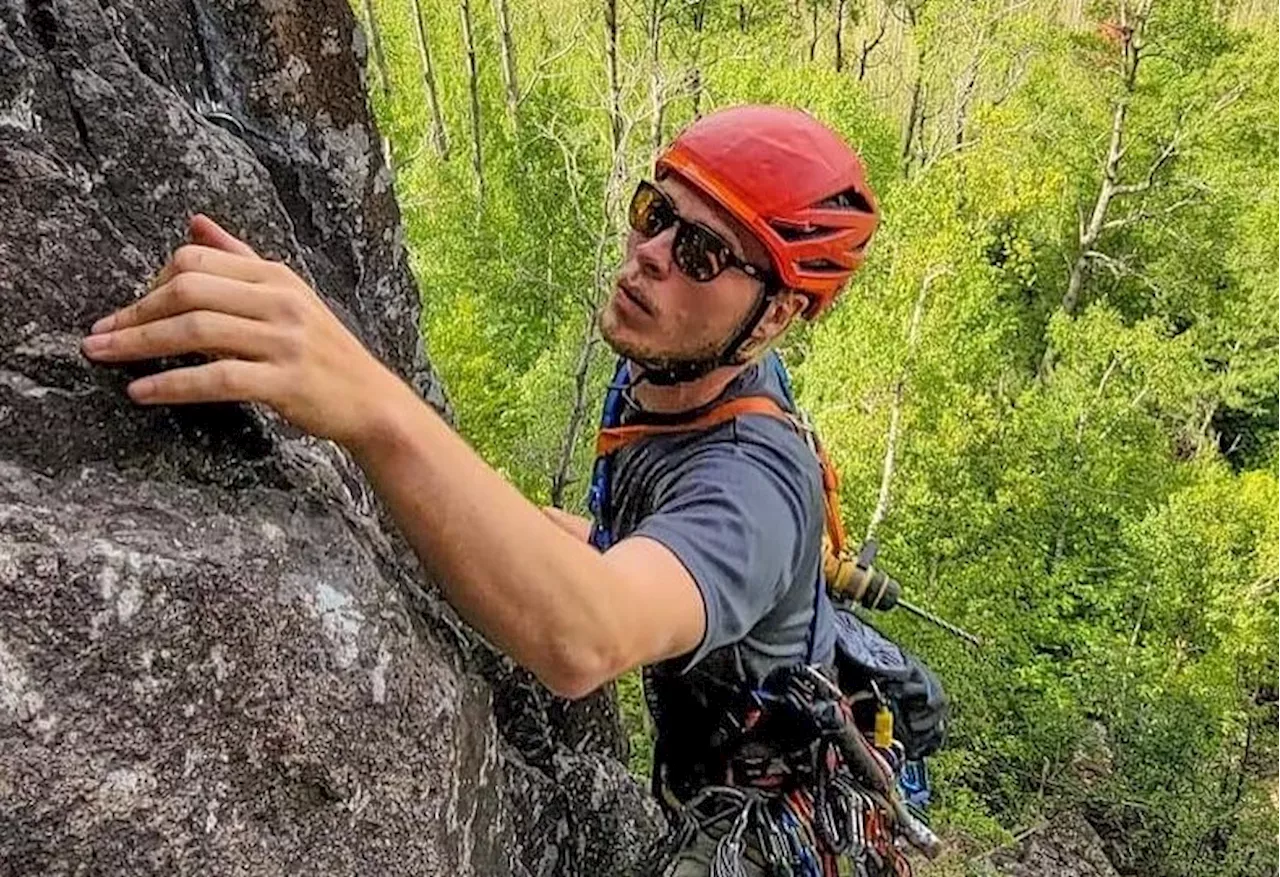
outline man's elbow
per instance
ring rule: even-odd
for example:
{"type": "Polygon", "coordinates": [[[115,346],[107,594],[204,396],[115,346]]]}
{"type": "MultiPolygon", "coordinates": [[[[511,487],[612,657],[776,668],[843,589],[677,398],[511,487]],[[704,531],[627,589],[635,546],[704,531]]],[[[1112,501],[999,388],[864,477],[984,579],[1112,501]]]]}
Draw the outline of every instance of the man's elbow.
{"type": "Polygon", "coordinates": [[[541,681],[555,696],[569,700],[577,700],[587,697],[613,679],[600,676],[582,675],[552,676],[548,675],[540,676],[541,681]]]}
{"type": "Polygon", "coordinates": [[[551,692],[559,697],[571,700],[583,699],[624,673],[630,666],[612,649],[594,649],[589,647],[566,650],[556,650],[556,654],[542,666],[534,669],[534,673],[551,692]]]}

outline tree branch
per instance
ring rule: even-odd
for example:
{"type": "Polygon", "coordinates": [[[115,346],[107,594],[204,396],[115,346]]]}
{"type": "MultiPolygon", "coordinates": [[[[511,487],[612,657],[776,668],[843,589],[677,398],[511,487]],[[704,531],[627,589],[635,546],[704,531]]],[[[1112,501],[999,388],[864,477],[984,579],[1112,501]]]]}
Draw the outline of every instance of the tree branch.
{"type": "Polygon", "coordinates": [[[874,537],[875,531],[886,515],[890,504],[891,485],[896,465],[897,446],[900,435],[901,414],[907,385],[919,339],[919,333],[929,289],[935,280],[944,274],[950,273],[951,269],[946,267],[933,267],[928,270],[921,282],[908,329],[906,358],[895,385],[879,493],[876,505],[871,516],[864,541],[869,541],[874,537]]]}
{"type": "Polygon", "coordinates": [[[1201,199],[1197,193],[1180,199],[1157,211],[1148,211],[1144,209],[1140,209],[1128,215],[1107,221],[1101,227],[1103,231],[1114,230],[1152,219],[1172,214],[1185,207],[1199,203],[1201,199]]]}
{"type": "Polygon", "coordinates": [[[546,71],[562,58],[569,54],[576,47],[577,41],[583,28],[583,23],[580,19],[575,25],[574,31],[570,36],[565,46],[558,51],[548,55],[540,60],[529,78],[517,101],[517,106],[525,100],[533,91],[536,85],[547,75],[546,71]]]}
{"type": "Polygon", "coordinates": [[[600,339],[597,332],[599,309],[593,309],[587,316],[578,362],[574,375],[574,400],[561,444],[559,459],[551,481],[550,502],[555,508],[563,508],[564,493],[571,481],[569,473],[578,434],[585,416],[587,396],[586,388],[595,349],[600,339]]]}
{"type": "Polygon", "coordinates": [[[870,55],[883,39],[887,30],[890,9],[882,8],[878,24],[878,30],[874,39],[869,42],[864,40],[862,44],[860,55],[858,80],[862,81],[866,75],[870,55]]]}
{"type": "Polygon", "coordinates": [[[565,141],[553,130],[539,120],[534,120],[533,124],[539,136],[555,144],[561,151],[565,168],[566,183],[569,189],[570,199],[579,228],[586,234],[592,234],[593,230],[588,222],[582,206],[580,193],[578,185],[579,174],[576,156],[565,141]]]}
{"type": "MultiPolygon", "coordinates": [[[[1112,196],[1124,196],[1145,191],[1151,188],[1159,171],[1178,153],[1178,140],[1176,134],[1174,138],[1162,146],[1159,154],[1149,167],[1143,179],[1137,183],[1112,185],[1112,196]]],[[[1118,172],[1119,159],[1123,156],[1123,150],[1117,157],[1115,164],[1118,172]]]]}

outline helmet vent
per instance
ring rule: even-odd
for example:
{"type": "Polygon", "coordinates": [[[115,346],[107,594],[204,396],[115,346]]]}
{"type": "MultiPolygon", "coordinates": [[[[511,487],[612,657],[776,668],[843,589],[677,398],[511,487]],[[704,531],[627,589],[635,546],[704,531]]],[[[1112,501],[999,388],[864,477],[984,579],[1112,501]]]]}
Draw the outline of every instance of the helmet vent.
{"type": "Polygon", "coordinates": [[[790,243],[807,240],[824,236],[828,234],[829,230],[823,227],[790,225],[782,222],[771,222],[770,226],[783,240],[790,243]]]}
{"type": "Polygon", "coordinates": [[[829,260],[823,259],[816,260],[804,260],[797,262],[798,267],[804,271],[818,273],[846,273],[850,270],[829,260]]]}
{"type": "Polygon", "coordinates": [[[821,202],[817,205],[822,208],[847,209],[867,213],[873,212],[873,207],[865,196],[854,188],[851,188],[821,202]]]}

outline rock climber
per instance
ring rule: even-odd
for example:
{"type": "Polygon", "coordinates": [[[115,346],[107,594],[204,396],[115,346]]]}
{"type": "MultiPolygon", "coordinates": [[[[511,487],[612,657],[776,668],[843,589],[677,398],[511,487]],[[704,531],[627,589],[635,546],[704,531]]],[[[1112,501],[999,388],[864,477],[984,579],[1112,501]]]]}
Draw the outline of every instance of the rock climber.
{"type": "MultiPolygon", "coordinates": [[[[596,521],[534,505],[480,458],[412,388],[374,357],[292,269],[264,258],[205,215],[190,220],[190,243],[175,249],[143,298],[99,320],[82,341],[86,356],[103,364],[203,353],[210,361],[144,376],[127,385],[128,396],[141,406],[243,401],[267,404],[300,429],[341,444],[357,461],[451,605],[485,637],[559,695],[577,699],[642,665],[657,730],[656,787],[671,802],[687,801],[706,785],[732,785],[731,766],[716,750],[726,702],[782,664],[829,664],[833,649],[832,608],[822,588],[823,482],[809,443],[784,419],[745,413],[700,431],[659,431],[612,453],[596,521]]],[[[773,106],[742,106],[711,113],[688,126],[656,160],[653,179],[639,182],[630,205],[624,260],[600,316],[600,333],[621,359],[614,387],[614,427],[681,424],[737,396],[765,396],[790,407],[790,390],[768,351],[794,321],[826,311],[862,261],[879,216],[858,155],[833,131],[803,111],[773,106]]],[[[667,872],[683,877],[707,873],[721,833],[713,817],[685,843],[667,872]]],[[[759,855],[746,858],[747,874],[761,873],[759,855]]]]}

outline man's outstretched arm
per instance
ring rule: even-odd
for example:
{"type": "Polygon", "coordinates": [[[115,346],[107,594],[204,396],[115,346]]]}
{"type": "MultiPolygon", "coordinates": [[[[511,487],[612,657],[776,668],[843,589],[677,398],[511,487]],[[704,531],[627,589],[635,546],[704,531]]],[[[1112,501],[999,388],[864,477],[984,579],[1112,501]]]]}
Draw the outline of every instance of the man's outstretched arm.
{"type": "Polygon", "coordinates": [[[281,264],[265,260],[204,216],[191,220],[192,245],[177,249],[143,299],[99,321],[84,342],[85,355],[104,364],[200,352],[216,357],[211,363],[154,374],[130,383],[128,393],[139,405],[251,400],[269,405],[301,429],[342,443],[360,463],[425,566],[435,573],[450,604],[488,639],[563,696],[581,696],[634,666],[686,653],[699,645],[705,626],[704,605],[692,577],[672,552],[654,539],[627,539],[602,555],[529,502],[482,460],[412,389],[373,357],[296,274],[281,264]]]}
{"type": "Polygon", "coordinates": [[[409,399],[386,404],[365,437],[351,449],[423,561],[436,573],[451,604],[513,659],[532,670],[552,689],[565,696],[582,696],[634,666],[685,653],[698,646],[704,625],[702,599],[691,577],[671,551],[656,541],[641,538],[622,541],[604,556],[531,503],[481,460],[441,419],[404,387],[409,399]]]}

